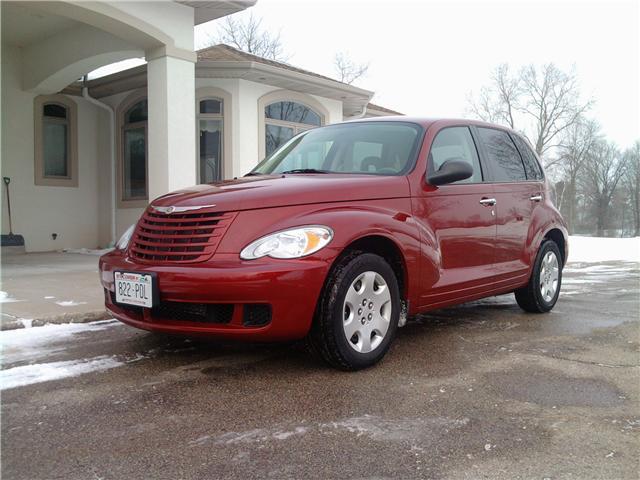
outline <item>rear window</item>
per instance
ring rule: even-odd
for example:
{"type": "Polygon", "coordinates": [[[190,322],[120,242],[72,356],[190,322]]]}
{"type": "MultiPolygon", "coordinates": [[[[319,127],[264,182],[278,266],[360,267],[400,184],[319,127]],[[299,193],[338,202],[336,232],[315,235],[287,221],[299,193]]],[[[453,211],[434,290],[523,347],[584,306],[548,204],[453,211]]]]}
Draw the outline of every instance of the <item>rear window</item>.
{"type": "Polygon", "coordinates": [[[509,182],[522,181],[526,180],[526,176],[524,166],[519,153],[509,135],[505,131],[487,128],[478,128],[480,139],[484,146],[490,163],[494,181],[499,182],[509,182]]]}
{"type": "Polygon", "coordinates": [[[526,175],[528,180],[543,180],[543,175],[542,170],[531,148],[524,139],[517,135],[512,135],[513,140],[521,155],[525,167],[526,175]]]}
{"type": "Polygon", "coordinates": [[[345,173],[385,175],[403,175],[413,168],[422,132],[421,127],[415,124],[402,122],[377,122],[347,123],[322,127],[304,132],[292,139],[259,164],[251,174],[278,174],[286,172],[306,170],[315,170],[327,173],[345,173]]]}

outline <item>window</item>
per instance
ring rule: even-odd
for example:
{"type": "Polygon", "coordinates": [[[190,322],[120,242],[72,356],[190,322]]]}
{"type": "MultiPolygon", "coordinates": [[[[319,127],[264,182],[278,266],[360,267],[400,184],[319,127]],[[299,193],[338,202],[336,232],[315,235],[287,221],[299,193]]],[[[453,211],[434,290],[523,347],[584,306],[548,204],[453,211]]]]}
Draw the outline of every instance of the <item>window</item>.
{"type": "Polygon", "coordinates": [[[122,200],[126,201],[135,200],[144,200],[148,198],[147,185],[147,98],[139,100],[125,110],[122,129],[122,200]]]}
{"type": "Polygon", "coordinates": [[[77,132],[76,107],[73,101],[62,95],[36,97],[35,102],[35,182],[38,185],[77,187],[77,132]]]}
{"type": "Polygon", "coordinates": [[[430,167],[436,172],[447,160],[454,160],[463,161],[471,165],[473,169],[473,174],[470,178],[454,183],[479,183],[483,181],[482,171],[475,145],[468,127],[450,127],[442,130],[438,133],[433,141],[429,155],[430,161],[430,167]]]}
{"type": "Polygon", "coordinates": [[[200,183],[211,183],[222,179],[223,153],[224,103],[222,99],[216,98],[208,98],[199,101],[198,118],[198,131],[199,141],[198,145],[199,159],[199,179],[200,183]]]}
{"type": "Polygon", "coordinates": [[[521,158],[508,133],[504,131],[490,128],[478,128],[480,138],[486,150],[487,155],[490,162],[494,181],[499,182],[507,182],[522,181],[526,180],[526,176],[524,166],[521,158]]]}
{"type": "Polygon", "coordinates": [[[418,125],[402,122],[354,122],[323,127],[303,133],[290,140],[257,166],[252,173],[275,174],[300,169],[312,169],[335,173],[343,173],[389,175],[401,175],[409,171],[414,165],[422,130],[418,125]]]}
{"type": "Polygon", "coordinates": [[[523,138],[517,135],[511,135],[514,142],[522,157],[525,169],[527,180],[543,180],[543,175],[542,170],[531,148],[523,138]]]}
{"type": "Polygon", "coordinates": [[[322,116],[310,107],[294,101],[279,101],[267,105],[264,110],[265,120],[265,152],[267,157],[282,145],[299,133],[306,130],[323,125],[323,120],[322,116]]]}

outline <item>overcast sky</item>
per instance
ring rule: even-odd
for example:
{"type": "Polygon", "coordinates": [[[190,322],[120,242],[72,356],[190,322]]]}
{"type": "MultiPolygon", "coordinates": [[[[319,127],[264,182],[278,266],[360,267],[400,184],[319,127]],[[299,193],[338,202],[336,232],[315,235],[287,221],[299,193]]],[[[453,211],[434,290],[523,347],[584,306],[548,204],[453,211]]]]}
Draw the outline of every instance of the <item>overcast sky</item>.
{"type": "MultiPolygon", "coordinates": [[[[583,96],[595,98],[596,102],[591,115],[599,120],[606,135],[624,149],[640,136],[640,0],[617,1],[613,0],[590,1],[580,0],[529,1],[521,0],[484,1],[312,0],[260,0],[249,11],[263,19],[263,27],[281,31],[281,39],[291,64],[334,77],[333,62],[335,52],[346,52],[354,61],[371,63],[367,77],[356,82],[358,86],[375,91],[374,103],[408,114],[426,116],[466,116],[467,94],[487,83],[490,72],[499,63],[506,62],[515,66],[553,62],[565,69],[575,68],[581,83],[583,96]]],[[[196,43],[216,30],[216,21],[196,28],[196,43]]]]}

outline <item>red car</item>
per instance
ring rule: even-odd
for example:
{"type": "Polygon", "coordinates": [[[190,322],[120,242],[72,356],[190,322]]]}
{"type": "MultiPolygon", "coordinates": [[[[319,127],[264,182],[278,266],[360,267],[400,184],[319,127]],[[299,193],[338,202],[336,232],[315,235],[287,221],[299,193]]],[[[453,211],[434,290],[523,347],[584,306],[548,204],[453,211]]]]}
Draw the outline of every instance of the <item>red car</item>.
{"type": "Polygon", "coordinates": [[[467,120],[431,120],[402,117],[388,117],[335,124],[303,132],[280,147],[243,178],[184,189],[153,200],[137,224],[124,233],[116,249],[99,260],[107,308],[117,319],[131,326],[154,331],[253,341],[281,341],[305,338],[331,365],[348,371],[373,365],[386,354],[399,326],[418,313],[513,291],[518,304],[527,312],[549,312],[557,301],[568,250],[566,225],[551,200],[549,187],[538,159],[523,137],[503,127],[467,120]]]}

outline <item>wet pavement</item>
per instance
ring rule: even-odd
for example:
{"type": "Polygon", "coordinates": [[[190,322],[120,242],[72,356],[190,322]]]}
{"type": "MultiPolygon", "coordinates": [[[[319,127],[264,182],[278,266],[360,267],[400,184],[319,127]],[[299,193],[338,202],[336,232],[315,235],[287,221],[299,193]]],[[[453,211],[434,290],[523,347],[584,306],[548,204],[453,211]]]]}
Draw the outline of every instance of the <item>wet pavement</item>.
{"type": "Polygon", "coordinates": [[[335,372],[307,354],[300,344],[267,346],[217,344],[149,334],[112,322],[84,325],[37,327],[28,339],[22,331],[2,332],[4,348],[2,407],[2,479],[274,478],[579,478],[638,479],[640,440],[640,271],[637,263],[569,264],[559,304],[548,316],[522,313],[510,295],[434,312],[402,328],[386,359],[375,368],[353,373],[335,372]]]}

